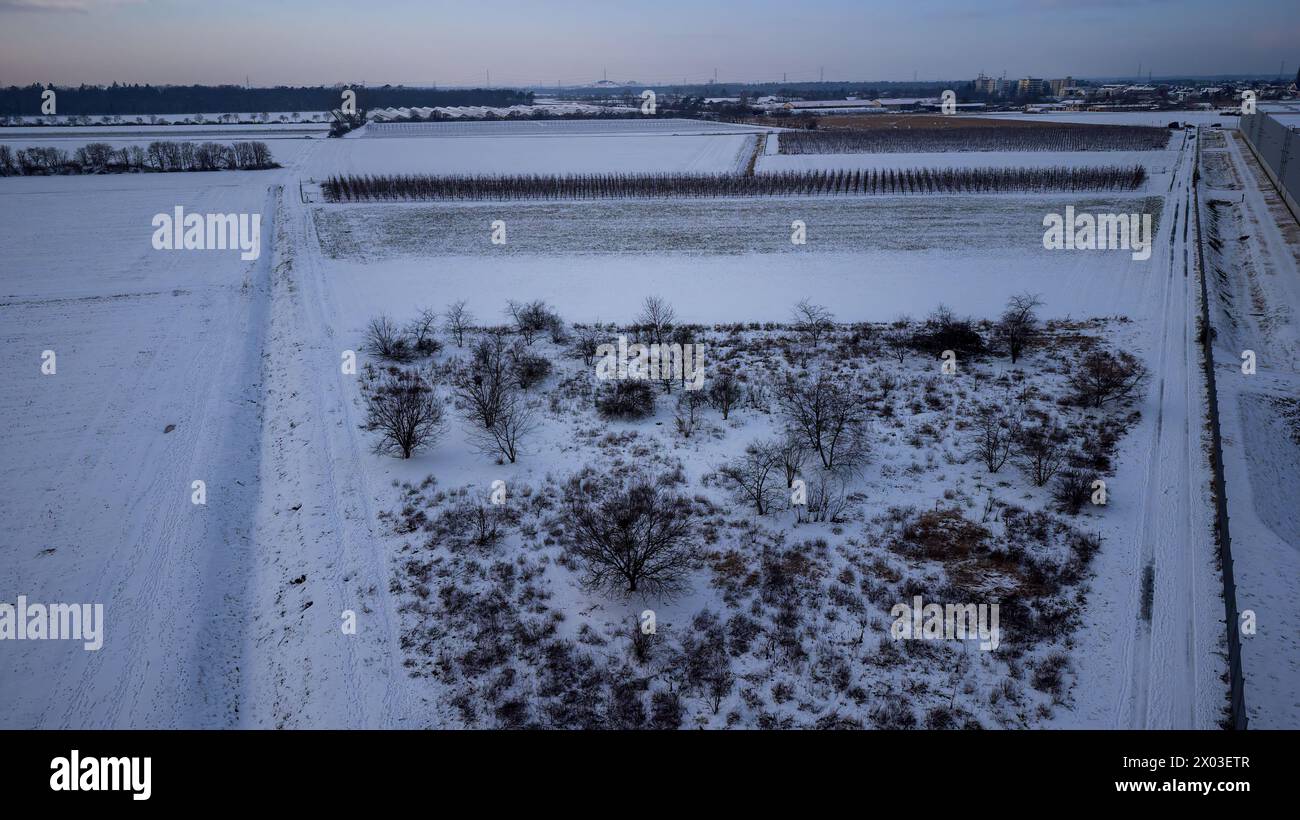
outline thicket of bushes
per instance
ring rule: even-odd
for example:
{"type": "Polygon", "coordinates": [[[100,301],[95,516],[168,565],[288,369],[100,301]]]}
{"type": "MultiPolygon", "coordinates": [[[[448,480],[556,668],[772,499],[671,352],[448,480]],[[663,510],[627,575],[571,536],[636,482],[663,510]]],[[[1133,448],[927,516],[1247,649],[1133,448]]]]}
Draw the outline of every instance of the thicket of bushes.
{"type": "Polygon", "coordinates": [[[1018,125],[999,127],[877,129],[835,129],[785,132],[779,136],[779,153],[784,154],[883,153],[1021,151],[1058,151],[1163,150],[1169,141],[1169,129],[1149,126],[1060,124],[1029,127],[1018,125]]]}
{"type": "Polygon", "coordinates": [[[772,196],[1083,191],[1139,189],[1148,178],[1144,166],[1124,166],[1034,168],[847,169],[769,173],[749,176],[725,174],[441,176],[419,175],[361,176],[332,176],[321,186],[326,201],[552,200],[640,198],[686,198],[743,196],[772,196]]]}
{"type": "Polygon", "coordinates": [[[212,142],[195,143],[188,141],[154,141],[146,147],[135,145],[117,148],[107,143],[96,142],[79,147],[74,153],[55,147],[31,147],[14,150],[9,146],[0,144],[0,176],[22,176],[176,171],[256,170],[280,167],[274,162],[267,143],[256,141],[235,142],[229,145],[212,142]]]}

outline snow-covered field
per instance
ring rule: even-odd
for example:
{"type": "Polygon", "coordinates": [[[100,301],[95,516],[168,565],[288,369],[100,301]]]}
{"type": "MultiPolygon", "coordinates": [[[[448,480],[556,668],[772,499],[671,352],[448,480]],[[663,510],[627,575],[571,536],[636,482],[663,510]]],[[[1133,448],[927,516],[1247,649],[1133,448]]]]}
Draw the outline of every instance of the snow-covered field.
{"type": "Polygon", "coordinates": [[[1157,187],[1161,177],[1166,183],[1178,156],[1177,150],[1161,151],[1004,152],[998,151],[865,154],[781,154],[765,153],[758,161],[757,170],[764,172],[850,169],[923,168],[1074,167],[1143,165],[1157,187]]]}
{"type": "Polygon", "coordinates": [[[332,174],[488,174],[492,175],[546,173],[734,172],[743,168],[753,150],[755,136],[736,133],[680,136],[596,132],[558,137],[522,136],[419,136],[376,139],[332,140],[316,155],[310,171],[317,179],[332,174]]]}
{"type": "Polygon", "coordinates": [[[777,129],[749,125],[665,117],[661,118],[487,121],[477,122],[442,121],[401,123],[371,123],[350,135],[356,138],[428,137],[523,136],[643,135],[679,136],[705,134],[753,134],[777,129]]]}
{"type": "Polygon", "coordinates": [[[256,505],[261,357],[266,313],[262,287],[268,256],[244,263],[236,251],[170,252],[153,250],[151,219],[179,205],[194,211],[257,212],[272,220],[264,174],[226,173],[3,179],[4,273],[0,280],[0,314],[5,354],[0,361],[0,401],[5,421],[0,493],[6,499],[0,536],[5,601],[25,593],[32,601],[105,604],[105,648],[91,653],[68,641],[5,641],[0,688],[5,727],[106,727],[227,725],[238,720],[245,682],[240,677],[241,652],[254,627],[242,605],[251,567],[250,520],[256,505]],[[211,493],[208,507],[190,504],[191,483],[205,480],[211,493]],[[42,374],[41,357],[47,349],[55,354],[55,373],[42,374]]]}
{"type": "MultiPolygon", "coordinates": [[[[1195,234],[1187,219],[1194,143],[1180,139],[1147,168],[1157,178],[1142,195],[1015,195],[792,200],[338,205],[299,201],[298,184],[336,173],[742,172],[757,143],[751,133],[674,136],[665,132],[274,140],[278,171],[0,179],[0,237],[4,431],[0,598],[106,603],[106,641],[99,653],[58,641],[7,643],[0,658],[0,726],[362,726],[639,725],[768,726],[1211,727],[1225,705],[1222,610],[1214,558],[1196,328],[1195,234]],[[443,438],[407,461],[373,453],[361,383],[379,359],[365,344],[367,323],[385,313],[400,324],[463,299],[478,325],[507,325],[506,300],[543,300],[565,320],[566,342],[508,336],[511,349],[550,361],[551,374],[520,393],[536,424],[516,462],[480,451],[454,384],[480,332],[460,344],[439,327],[440,352],[424,361],[446,414],[443,438]],[[582,567],[566,550],[565,480],[588,463],[602,476],[649,468],[690,501],[700,553],[679,596],[622,595],[581,585],[582,567]],[[846,506],[833,521],[809,521],[786,504],[758,516],[715,471],[785,425],[777,391],[781,375],[833,374],[869,410],[871,457],[843,477],[846,506]],[[646,420],[603,420],[593,407],[594,372],[572,349],[587,324],[615,323],[626,333],[648,296],[663,296],[716,364],[742,373],[748,393],[728,418],[707,407],[689,437],[679,428],[676,390],[646,420]],[[975,410],[987,403],[1057,418],[1107,483],[1108,503],[1070,516],[1012,463],[993,475],[969,453],[975,410]],[[1013,294],[1039,293],[1049,334],[1022,362],[974,354],[950,377],[934,357],[886,343],[944,304],[959,316],[995,320],[1013,294]],[[912,596],[987,595],[1003,589],[1008,648],[986,653],[967,643],[890,640],[890,606],[912,596]],[[262,214],[262,254],[153,251],[150,218],[175,208],[262,214]],[[1154,254],[1044,250],[1043,217],[1070,205],[1083,212],[1156,213],[1154,254]],[[1151,372],[1133,398],[1090,410],[1070,401],[1070,375],[1093,349],[1133,352],[1151,372]],[[499,537],[474,545],[465,527],[500,479],[509,495],[499,537]],[[838,325],[816,344],[790,324],[792,305],[806,297],[830,308],[838,325]],[[641,649],[627,627],[648,608],[663,628],[641,649]],[[939,540],[963,518],[960,556],[939,540]],[[57,351],[57,374],[41,374],[41,351],[57,351]],[[207,505],[191,504],[192,481],[206,481],[207,505]],[[791,244],[792,222],[805,223],[807,244],[791,244]],[[495,221],[504,221],[505,244],[492,242],[495,221]],[[356,350],[358,373],[339,366],[356,350]]],[[[1267,581],[1263,558],[1296,546],[1281,534],[1253,559],[1237,533],[1239,602],[1274,629],[1253,721],[1296,726],[1295,699],[1294,589],[1267,581]]],[[[923,155],[780,157],[769,145],[758,170],[778,160],[855,163],[801,167],[912,167],[923,155]]],[[[1295,522],[1278,512],[1254,525],[1274,532],[1295,522]]],[[[1045,154],[1020,154],[994,164],[1043,164],[1045,154]]]]}

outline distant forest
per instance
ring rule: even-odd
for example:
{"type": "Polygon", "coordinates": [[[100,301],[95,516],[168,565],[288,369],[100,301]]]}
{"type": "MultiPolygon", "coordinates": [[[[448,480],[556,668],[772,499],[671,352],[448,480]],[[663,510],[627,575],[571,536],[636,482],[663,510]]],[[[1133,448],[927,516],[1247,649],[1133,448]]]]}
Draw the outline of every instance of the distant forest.
{"type": "MultiPolygon", "coordinates": [[[[120,85],[115,83],[110,86],[56,87],[58,115],[159,115],[304,111],[327,111],[340,107],[342,87],[296,87],[246,88],[238,86],[176,86],[120,85]]],[[[392,107],[433,106],[504,106],[532,104],[533,92],[505,89],[465,89],[443,90],[397,86],[355,87],[358,107],[364,109],[392,107]]],[[[41,96],[44,86],[34,85],[0,89],[0,115],[19,116],[41,116],[41,96]]]]}
{"type": "Polygon", "coordinates": [[[654,88],[657,92],[711,98],[747,95],[752,96],[776,95],[811,100],[832,100],[845,99],[851,94],[865,95],[870,98],[889,97],[926,97],[937,96],[945,89],[957,89],[972,85],[970,81],[900,82],[878,82],[776,83],[736,83],[628,86],[623,88],[564,88],[561,94],[566,97],[638,96],[642,88],[654,88]]]}

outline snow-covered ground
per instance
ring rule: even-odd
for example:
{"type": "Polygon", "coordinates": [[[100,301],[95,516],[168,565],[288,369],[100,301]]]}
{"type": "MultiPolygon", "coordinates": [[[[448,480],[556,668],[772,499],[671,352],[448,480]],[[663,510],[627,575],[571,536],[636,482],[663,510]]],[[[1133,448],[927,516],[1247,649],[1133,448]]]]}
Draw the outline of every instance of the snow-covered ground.
{"type": "MultiPolygon", "coordinates": [[[[1224,705],[1222,607],[1213,550],[1197,346],[1195,240],[1188,222],[1193,142],[1178,139],[1142,195],[898,197],[790,200],[339,205],[299,201],[298,184],[334,173],[500,173],[742,169],[757,143],[736,132],[704,136],[602,134],[274,141],[278,171],[0,179],[3,340],[4,468],[0,600],[104,601],[108,638],[98,654],[61,642],[6,643],[0,661],[3,726],[395,726],[508,724],[519,712],[467,713],[464,686],[510,694],[537,681],[545,664],[515,659],[519,678],[466,679],[431,669],[463,654],[472,624],[419,591],[450,570],[482,601],[538,590],[544,610],[562,613],[555,634],[599,656],[622,657],[627,618],[648,606],[661,613],[667,653],[699,612],[748,601],[740,568],[769,573],[761,543],[786,556],[808,601],[800,642],[809,657],[778,669],[780,687],[744,679],[771,671],[757,649],[736,656],[737,683],[718,705],[684,687],[688,725],[764,725],[765,719],[894,725],[903,673],[915,675],[915,718],[930,721],[941,700],[986,726],[1188,727],[1217,725],[1224,705]],[[632,322],[646,296],[659,295],[757,373],[800,366],[789,328],[727,330],[721,323],[789,322],[791,305],[805,296],[830,307],[841,326],[811,368],[839,368],[846,379],[895,372],[921,409],[898,397],[874,428],[881,449],[852,489],[864,495],[839,524],[796,525],[786,516],[750,522],[707,473],[780,425],[760,399],[724,423],[712,409],[698,438],[678,437],[669,403],[646,422],[597,422],[586,389],[591,374],[562,346],[536,343],[558,366],[534,396],[542,419],[523,459],[508,465],[476,451],[450,399],[448,435],[409,462],[372,454],[357,377],[339,369],[345,351],[362,351],[366,322],[383,312],[402,322],[462,298],[482,324],[503,324],[506,299],[544,299],[569,322],[632,322]],[[956,506],[977,522],[983,500],[1046,510],[1051,500],[1017,471],[987,477],[963,452],[968,411],[1011,372],[1000,356],[974,362],[957,383],[934,382],[925,356],[895,360],[855,338],[851,323],[921,319],[942,302],[959,314],[994,319],[1012,294],[1038,292],[1059,339],[1022,366],[1038,405],[1084,425],[1086,413],[1055,402],[1079,356],[1092,344],[1134,352],[1152,372],[1129,410],[1109,417],[1121,436],[1108,476],[1109,505],[1066,521],[1102,541],[1079,588],[1078,624],[1024,649],[1023,665],[979,653],[877,650],[889,595],[960,572],[909,557],[889,508],[956,506]],[[687,492],[707,499],[715,557],[696,570],[689,593],[670,601],[586,591],[548,533],[559,482],[585,463],[681,465],[687,492]],[[420,510],[441,514],[458,488],[485,495],[496,478],[527,497],[519,525],[491,553],[458,553],[399,528],[420,510]],[[152,250],[150,217],[174,208],[262,213],[262,256],[152,250]],[[1122,251],[1046,251],[1042,218],[1069,205],[1088,212],[1155,212],[1155,252],[1145,261],[1122,251]],[[1049,654],[1065,653],[1064,689],[1051,694],[1049,654]],[[208,505],[190,503],[194,479],[207,481],[208,505]],[[1142,613],[1146,567],[1153,567],[1149,621],[1142,613]],[[57,375],[41,375],[41,354],[58,352],[57,375]],[[344,611],[357,614],[358,635],[339,630],[344,611]],[[790,243],[793,221],[806,224],[807,245],[790,243]],[[492,243],[493,221],[505,221],[506,244],[492,243]]],[[[1278,583],[1257,603],[1246,587],[1267,572],[1235,531],[1240,606],[1261,612],[1261,638],[1293,591],[1278,583]]],[[[1281,703],[1298,678],[1279,662],[1265,670],[1281,703]]],[[[463,352],[442,332],[442,364],[463,352]]],[[[1260,517],[1260,528],[1293,524],[1279,513],[1260,517]]],[[[1295,641],[1289,626],[1267,648],[1295,641]]]]}
{"type": "Polygon", "coordinates": [[[721,173],[742,170],[752,152],[755,136],[734,133],[682,136],[594,132],[560,137],[520,136],[484,136],[394,137],[382,139],[332,140],[315,156],[309,173],[319,179],[332,174],[492,174],[699,172],[721,173]]]}
{"type": "Polygon", "coordinates": [[[1209,135],[1202,147],[1202,220],[1215,243],[1206,246],[1206,264],[1211,272],[1211,321],[1216,331],[1214,353],[1224,449],[1226,489],[1238,608],[1254,614],[1255,633],[1241,635],[1245,694],[1251,728],[1294,728],[1300,725],[1300,611],[1300,507],[1296,499],[1296,480],[1300,473],[1300,230],[1239,134],[1209,135]],[[1243,352],[1255,353],[1255,373],[1243,373],[1243,352]]]}
{"type": "Polygon", "coordinates": [[[151,219],[178,206],[194,211],[258,213],[274,224],[263,173],[224,173],[6,179],[2,181],[4,274],[0,277],[0,324],[3,328],[0,401],[5,421],[0,493],[5,500],[0,539],[4,601],[26,594],[32,602],[103,603],[106,623],[103,650],[91,653],[68,641],[4,641],[0,694],[6,727],[221,726],[237,722],[246,701],[241,655],[253,625],[244,602],[253,552],[250,522],[255,506],[267,259],[242,262],[238,251],[169,252],[153,250],[151,219]],[[191,504],[192,481],[207,482],[208,506],[191,504]],[[56,371],[42,374],[41,355],[53,350],[56,371]]]}

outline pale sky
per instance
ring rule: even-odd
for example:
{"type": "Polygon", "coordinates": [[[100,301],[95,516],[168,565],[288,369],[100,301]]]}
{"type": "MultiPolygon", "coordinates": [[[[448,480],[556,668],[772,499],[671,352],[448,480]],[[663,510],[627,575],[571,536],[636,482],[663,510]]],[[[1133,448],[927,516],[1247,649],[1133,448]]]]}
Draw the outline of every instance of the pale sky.
{"type": "Polygon", "coordinates": [[[233,83],[314,85],[347,82],[465,85],[498,85],[580,83],[600,79],[603,69],[611,80],[656,83],[705,81],[717,70],[720,81],[815,80],[823,68],[826,80],[965,79],[980,71],[1017,77],[1112,76],[1142,74],[1275,74],[1283,61],[1291,78],[1300,64],[1300,1],[1284,0],[907,0],[898,3],[863,0],[654,0],[478,0],[474,2],[287,0],[192,2],[185,0],[0,0],[0,86],[46,83],[233,83]]]}

